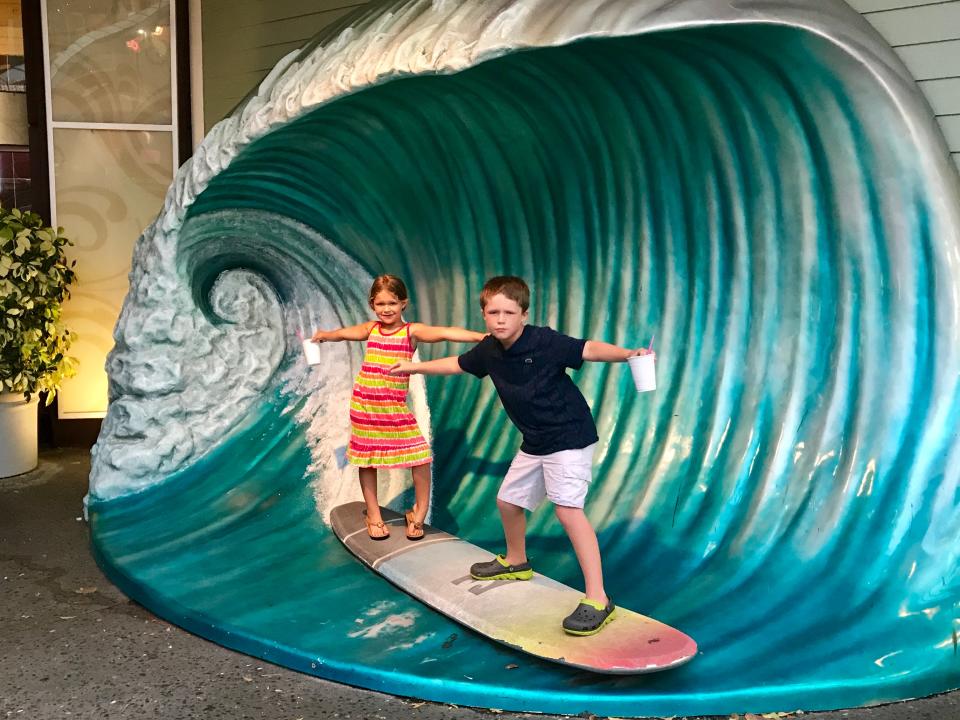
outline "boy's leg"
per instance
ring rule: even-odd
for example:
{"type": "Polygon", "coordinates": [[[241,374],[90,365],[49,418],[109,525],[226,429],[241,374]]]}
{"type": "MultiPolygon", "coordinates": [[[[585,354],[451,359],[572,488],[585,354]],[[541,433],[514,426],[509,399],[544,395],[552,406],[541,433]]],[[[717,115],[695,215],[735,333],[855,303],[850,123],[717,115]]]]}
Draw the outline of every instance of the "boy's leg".
{"type": "Polygon", "coordinates": [[[599,631],[614,618],[615,607],[606,595],[603,584],[602,565],[597,537],[583,510],[583,505],[592,475],[592,458],[594,446],[563,451],[545,457],[544,464],[545,484],[547,495],[554,504],[556,514],[571,541],[583,574],[586,596],[562,623],[565,632],[575,635],[591,635],[599,631]]]}
{"type": "Polygon", "coordinates": [[[497,503],[500,512],[506,544],[506,554],[504,558],[510,565],[521,565],[527,562],[525,547],[525,530],[526,526],[525,509],[519,506],[498,498],[497,503]]]}
{"type": "Polygon", "coordinates": [[[539,457],[526,454],[521,451],[513,460],[498,493],[497,502],[501,517],[507,548],[506,556],[497,556],[493,561],[472,564],[470,571],[472,577],[481,580],[496,580],[503,579],[528,580],[534,575],[526,557],[525,546],[526,510],[534,510],[543,500],[545,493],[541,461],[539,457]]]}
{"type": "Polygon", "coordinates": [[[586,598],[605,606],[609,601],[604,590],[602,570],[602,562],[596,535],[582,508],[555,505],[555,511],[572,544],[584,577],[586,598]]]}
{"type": "Polygon", "coordinates": [[[520,451],[514,458],[498,492],[497,504],[501,517],[507,549],[505,560],[511,565],[520,565],[527,562],[525,546],[526,510],[532,511],[539,506],[545,496],[544,478],[541,458],[520,451]]]}

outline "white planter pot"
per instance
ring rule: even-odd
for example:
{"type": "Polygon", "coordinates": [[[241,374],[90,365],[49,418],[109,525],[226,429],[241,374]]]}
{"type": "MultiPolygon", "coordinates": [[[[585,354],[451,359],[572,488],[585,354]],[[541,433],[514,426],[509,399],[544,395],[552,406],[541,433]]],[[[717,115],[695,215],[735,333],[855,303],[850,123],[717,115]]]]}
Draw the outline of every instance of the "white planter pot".
{"type": "Polygon", "coordinates": [[[28,404],[22,394],[0,393],[0,479],[28,472],[38,465],[38,435],[37,431],[39,399],[35,396],[28,404]]]}

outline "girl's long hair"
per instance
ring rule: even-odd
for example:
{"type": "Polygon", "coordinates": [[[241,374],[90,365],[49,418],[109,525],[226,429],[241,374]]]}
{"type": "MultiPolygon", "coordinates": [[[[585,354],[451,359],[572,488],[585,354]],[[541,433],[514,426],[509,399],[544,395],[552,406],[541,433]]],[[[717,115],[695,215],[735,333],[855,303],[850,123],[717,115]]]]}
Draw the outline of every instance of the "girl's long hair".
{"type": "Polygon", "coordinates": [[[375,278],[370,289],[368,301],[372,308],[374,299],[379,292],[385,290],[395,295],[399,300],[404,301],[408,300],[408,291],[403,281],[397,276],[388,274],[384,274],[375,278]]]}

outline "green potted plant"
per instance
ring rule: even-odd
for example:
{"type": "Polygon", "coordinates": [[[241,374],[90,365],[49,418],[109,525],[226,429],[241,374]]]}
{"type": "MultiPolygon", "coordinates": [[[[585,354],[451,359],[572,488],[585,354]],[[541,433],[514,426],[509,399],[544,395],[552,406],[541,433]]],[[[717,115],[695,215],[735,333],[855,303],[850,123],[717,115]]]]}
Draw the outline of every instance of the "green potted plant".
{"type": "Polygon", "coordinates": [[[29,471],[37,466],[37,411],[39,395],[44,392],[49,405],[64,379],[76,373],[77,361],[66,354],[75,336],[61,325],[62,304],[69,296],[69,286],[75,281],[74,262],[67,262],[65,247],[72,244],[62,233],[62,228],[44,227],[40,216],[35,213],[0,207],[0,478],[29,471]]]}

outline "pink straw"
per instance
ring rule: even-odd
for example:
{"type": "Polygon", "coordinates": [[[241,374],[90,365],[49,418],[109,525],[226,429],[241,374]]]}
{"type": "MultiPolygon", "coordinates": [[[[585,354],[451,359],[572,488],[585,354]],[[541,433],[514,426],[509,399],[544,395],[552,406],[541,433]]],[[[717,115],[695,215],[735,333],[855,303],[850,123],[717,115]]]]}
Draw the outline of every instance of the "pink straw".
{"type": "Polygon", "coordinates": [[[651,338],[648,348],[648,352],[651,352],[655,336],[655,333],[651,338]]]}
{"type": "Polygon", "coordinates": [[[298,328],[297,334],[298,338],[302,341],[304,340],[302,330],[299,330],[298,328]]]}

